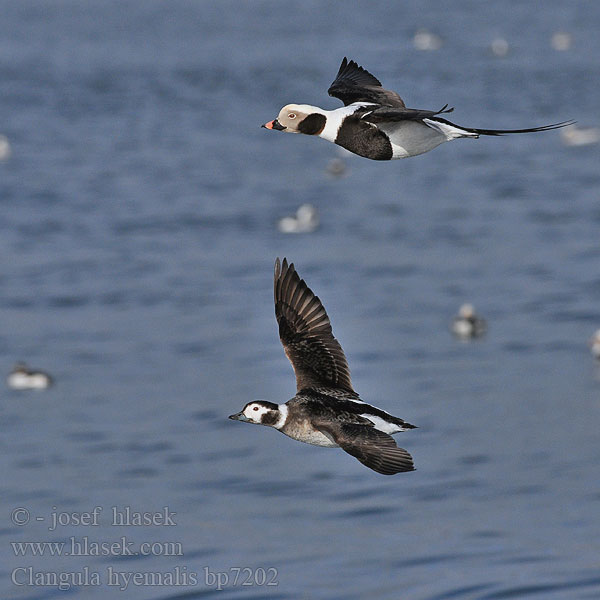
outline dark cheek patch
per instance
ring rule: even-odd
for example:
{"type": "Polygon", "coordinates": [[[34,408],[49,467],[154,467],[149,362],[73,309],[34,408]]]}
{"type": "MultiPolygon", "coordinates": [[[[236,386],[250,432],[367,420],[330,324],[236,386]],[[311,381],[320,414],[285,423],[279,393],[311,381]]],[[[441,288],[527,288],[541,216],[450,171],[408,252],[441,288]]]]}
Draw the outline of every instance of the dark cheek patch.
{"type": "Polygon", "coordinates": [[[326,123],[326,118],[324,114],[313,113],[301,121],[298,125],[298,132],[309,135],[316,135],[320,134],[323,130],[326,123]]]}
{"type": "Polygon", "coordinates": [[[279,417],[278,412],[274,411],[270,411],[262,415],[261,424],[266,425],[273,425],[278,421],[279,417]]]}

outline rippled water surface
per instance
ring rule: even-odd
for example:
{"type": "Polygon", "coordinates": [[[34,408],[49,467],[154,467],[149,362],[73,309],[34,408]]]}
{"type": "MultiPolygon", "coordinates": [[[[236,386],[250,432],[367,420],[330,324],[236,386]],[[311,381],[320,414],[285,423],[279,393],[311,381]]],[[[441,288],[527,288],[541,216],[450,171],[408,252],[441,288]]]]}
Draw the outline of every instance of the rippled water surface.
{"type": "Polygon", "coordinates": [[[567,146],[559,132],[452,142],[418,158],[381,164],[345,154],[324,141],[259,129],[289,101],[336,107],[326,93],[344,54],[359,61],[416,108],[456,107],[451,120],[472,127],[526,127],[575,118],[582,127],[598,126],[600,4],[550,1],[539,6],[510,0],[400,3],[137,1],[2,1],[0,5],[0,129],[12,152],[0,162],[0,316],[0,366],[5,374],[19,358],[54,374],[57,384],[47,392],[19,393],[3,387],[1,398],[0,597],[13,599],[80,598],[193,599],[221,591],[221,598],[492,600],[515,598],[600,598],[600,374],[585,344],[600,322],[600,146],[567,146]],[[340,451],[302,445],[266,428],[251,427],[225,419],[252,398],[285,401],[294,394],[294,377],[278,340],[271,296],[274,257],[287,256],[324,302],[351,365],[354,385],[365,399],[420,426],[397,437],[414,456],[418,471],[386,479],[340,451]],[[447,324],[462,302],[470,300],[489,321],[488,336],[472,344],[452,339],[447,324]],[[305,202],[317,206],[322,224],[312,235],[283,235],[275,223],[305,202]],[[151,512],[168,510],[174,524],[112,526],[112,509],[151,512]],[[65,542],[55,555],[18,555],[20,542],[65,542]],[[412,38],[421,27],[440,37],[439,50],[418,50],[412,38]],[[74,514],[97,508],[97,524],[77,525],[74,514]],[[551,41],[557,31],[571,34],[567,50],[556,50],[551,41]],[[326,171],[332,159],[343,159],[346,173],[336,179],[326,171]],[[500,37],[509,44],[506,56],[494,55],[489,45],[500,37]],[[84,556],[69,555],[72,543],[89,544],[84,556]],[[118,543],[112,550],[91,552],[91,543],[118,543]],[[154,543],[152,552],[128,556],[144,542],[154,543]],[[51,573],[63,575],[65,591],[52,584],[51,573]]]}

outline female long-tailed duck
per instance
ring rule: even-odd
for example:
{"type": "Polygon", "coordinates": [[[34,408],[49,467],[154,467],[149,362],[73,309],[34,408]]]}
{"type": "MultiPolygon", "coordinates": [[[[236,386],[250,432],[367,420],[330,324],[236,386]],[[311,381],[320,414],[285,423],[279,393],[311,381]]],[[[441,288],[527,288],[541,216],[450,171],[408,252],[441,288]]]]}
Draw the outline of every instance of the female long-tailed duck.
{"type": "Polygon", "coordinates": [[[315,106],[300,104],[288,104],[281,109],[277,118],[263,125],[267,128],[293,133],[300,133],[317,136],[334,143],[360,156],[375,160],[388,160],[405,158],[428,152],[443,143],[458,138],[477,138],[481,135],[496,136],[514,133],[538,132],[560,128],[574,123],[569,121],[531,128],[506,130],[467,128],[459,126],[439,116],[454,111],[446,105],[437,111],[406,108],[405,103],[397,93],[383,88],[379,80],[355,62],[344,57],[336,78],[328,90],[329,95],[339,98],[345,106],[334,110],[325,110],[315,106]]]}
{"type": "Polygon", "coordinates": [[[487,325],[486,321],[475,313],[475,310],[472,304],[466,303],[460,307],[458,315],[453,319],[451,328],[453,333],[458,337],[464,339],[479,337],[483,335],[487,330],[487,325]]]}
{"type": "Polygon", "coordinates": [[[39,390],[46,389],[53,384],[52,378],[48,373],[38,370],[31,369],[24,363],[17,363],[7,378],[7,383],[9,387],[18,390],[39,390]]]}
{"type": "Polygon", "coordinates": [[[352,387],[349,368],[343,350],[333,334],[330,322],[323,305],[297,273],[293,265],[284,258],[281,264],[278,258],[275,264],[274,287],[275,311],[281,341],[295,371],[297,387],[297,394],[284,404],[262,401],[253,401],[246,404],[241,412],[231,415],[230,419],[273,427],[293,439],[313,445],[328,447],[339,447],[376,472],[386,475],[415,470],[412,458],[407,451],[397,446],[391,435],[416,426],[362,401],[352,387]]]}

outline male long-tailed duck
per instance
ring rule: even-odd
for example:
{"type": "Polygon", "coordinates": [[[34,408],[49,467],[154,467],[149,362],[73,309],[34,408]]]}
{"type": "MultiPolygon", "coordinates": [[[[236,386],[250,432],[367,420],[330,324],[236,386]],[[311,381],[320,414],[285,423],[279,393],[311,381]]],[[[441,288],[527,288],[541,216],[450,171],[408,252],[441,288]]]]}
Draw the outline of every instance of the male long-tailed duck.
{"type": "Polygon", "coordinates": [[[297,387],[297,394],[284,404],[262,401],[253,401],[246,404],[241,412],[231,415],[230,419],[273,427],[293,439],[313,445],[328,447],[339,447],[376,472],[387,475],[414,470],[412,457],[407,451],[397,446],[391,435],[415,427],[401,419],[362,401],[352,387],[349,368],[343,350],[333,334],[330,322],[323,305],[297,273],[293,265],[284,258],[283,263],[276,259],[274,281],[275,312],[281,341],[295,371],[297,387]]]}
{"type": "Polygon", "coordinates": [[[17,390],[39,390],[46,389],[53,384],[52,377],[47,373],[43,371],[30,369],[26,364],[21,362],[16,364],[8,376],[7,381],[8,386],[17,390]]]}
{"type": "Polygon", "coordinates": [[[439,116],[454,111],[446,105],[437,111],[406,108],[405,103],[397,93],[383,88],[379,80],[355,62],[344,57],[336,78],[328,90],[329,95],[339,98],[345,106],[334,110],[325,110],[315,106],[300,104],[288,104],[281,109],[277,118],[263,125],[267,128],[293,133],[300,133],[317,136],[334,143],[360,156],[375,160],[388,160],[405,158],[428,152],[443,143],[458,138],[477,138],[481,135],[496,136],[513,133],[526,133],[550,130],[570,125],[573,121],[562,122],[533,128],[505,130],[468,128],[459,126],[439,116]]]}
{"type": "Polygon", "coordinates": [[[453,333],[458,337],[464,339],[479,337],[483,335],[487,330],[487,325],[486,320],[476,314],[473,304],[465,303],[460,307],[458,315],[453,319],[451,327],[453,333]]]}

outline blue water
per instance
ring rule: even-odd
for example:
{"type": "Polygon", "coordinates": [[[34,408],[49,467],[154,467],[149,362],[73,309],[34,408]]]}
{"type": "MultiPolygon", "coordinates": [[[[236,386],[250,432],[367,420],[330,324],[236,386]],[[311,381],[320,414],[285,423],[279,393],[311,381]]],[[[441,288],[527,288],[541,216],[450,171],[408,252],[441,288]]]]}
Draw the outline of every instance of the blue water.
{"type": "Polygon", "coordinates": [[[558,133],[454,141],[418,158],[382,164],[343,154],[331,143],[259,129],[290,101],[332,108],[340,104],[325,94],[344,54],[359,61],[415,108],[456,107],[451,120],[472,127],[527,127],[574,118],[583,126],[598,126],[600,4],[548,0],[543,6],[506,0],[402,3],[131,1],[1,1],[0,6],[0,132],[10,141],[12,155],[0,163],[0,316],[0,367],[5,374],[19,358],[54,374],[57,384],[47,392],[23,393],[1,389],[0,597],[14,599],[73,598],[192,599],[219,592],[221,598],[495,600],[512,598],[585,599],[600,598],[600,372],[585,343],[600,323],[600,146],[566,147],[558,133]],[[285,401],[294,394],[294,377],[278,340],[271,296],[274,257],[287,256],[324,302],[351,365],[354,385],[364,398],[420,427],[396,437],[414,456],[417,472],[388,478],[372,473],[343,452],[299,444],[273,431],[226,420],[252,398],[285,401]],[[17,556],[12,542],[118,542],[123,536],[137,548],[143,542],[180,545],[176,556],[127,556],[120,550],[104,556],[17,556]],[[452,339],[447,324],[462,302],[471,301],[490,323],[486,339],[468,344],[452,339]],[[276,221],[307,201],[319,209],[322,226],[311,235],[287,236],[277,232],[276,221]],[[143,512],[170,510],[177,525],[112,526],[111,508],[143,512]],[[30,584],[30,573],[98,573],[99,582],[60,590],[47,579],[30,584]],[[412,36],[425,27],[444,40],[439,51],[418,51],[412,36]],[[108,580],[108,568],[141,578],[121,591],[108,580]],[[166,575],[178,569],[197,575],[195,584],[169,586],[166,575]],[[557,30],[572,34],[572,47],[560,52],[550,45],[557,30]],[[76,525],[72,514],[102,509],[96,525],[76,525]],[[331,159],[343,158],[345,175],[335,179],[325,171],[331,159]],[[510,53],[498,58],[489,49],[496,37],[506,38],[510,53]],[[30,522],[19,526],[10,520],[15,508],[27,509],[30,522]],[[56,512],[69,522],[50,532],[56,512]],[[149,574],[164,574],[151,585],[149,574]]]}

